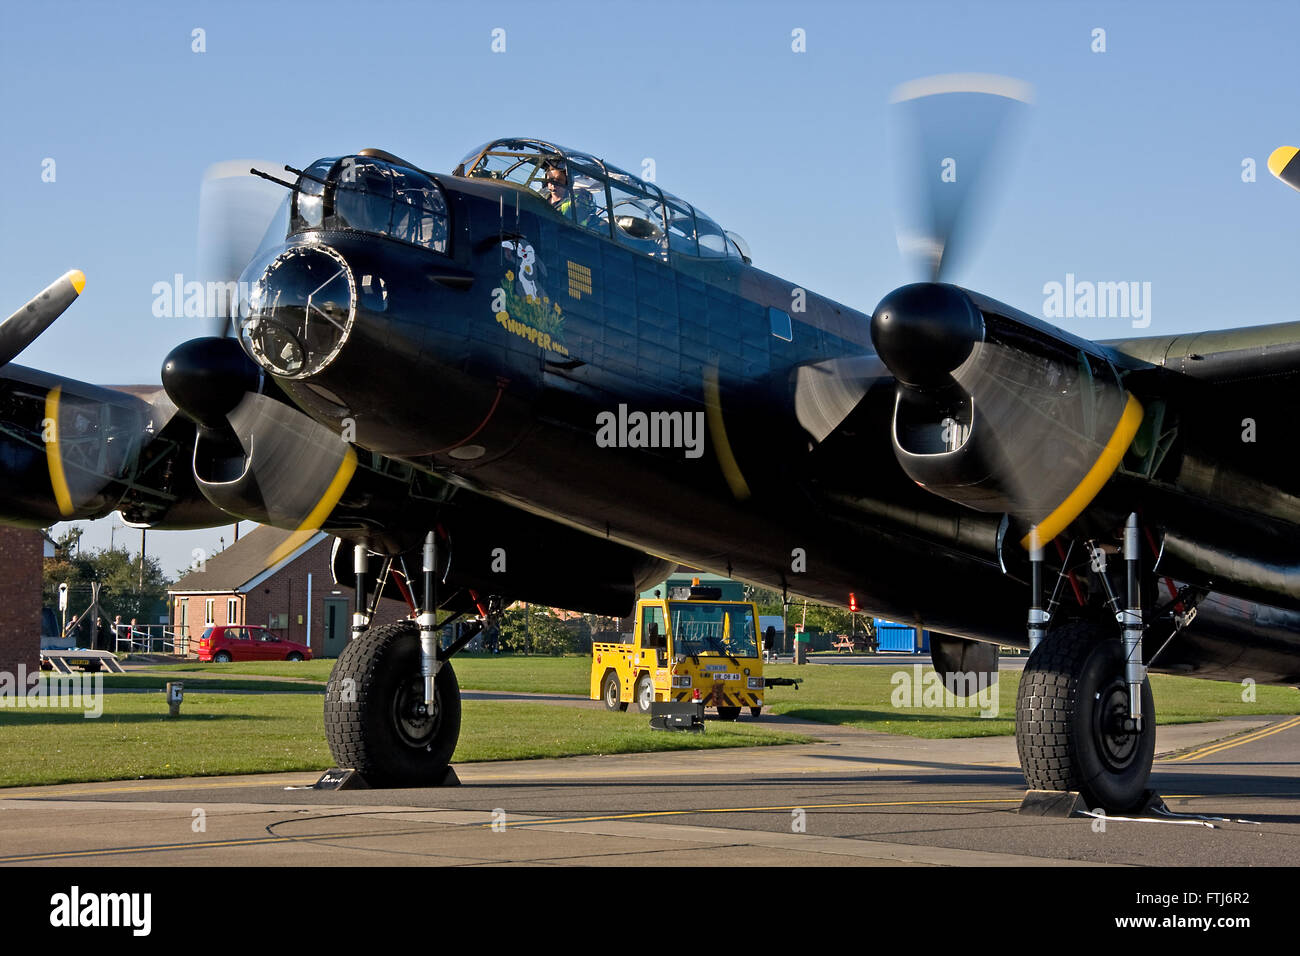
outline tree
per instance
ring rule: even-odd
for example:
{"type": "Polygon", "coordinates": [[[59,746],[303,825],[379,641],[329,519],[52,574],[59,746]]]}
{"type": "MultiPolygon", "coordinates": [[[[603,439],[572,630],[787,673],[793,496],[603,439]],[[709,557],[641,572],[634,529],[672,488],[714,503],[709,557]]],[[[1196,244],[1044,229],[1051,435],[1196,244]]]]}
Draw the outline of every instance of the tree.
{"type": "Polygon", "coordinates": [[[504,612],[500,632],[500,646],[503,651],[518,653],[559,655],[576,650],[575,636],[568,626],[547,609],[531,605],[517,605],[504,612]]]}
{"type": "Polygon", "coordinates": [[[43,604],[57,607],[59,583],[68,583],[69,619],[85,610],[91,599],[91,582],[101,583],[100,602],[101,609],[110,621],[119,614],[125,623],[135,618],[143,625],[166,613],[168,579],[157,559],[146,556],[144,570],[144,589],[139,588],[139,560],[121,549],[86,552],[79,547],[83,529],[75,526],[65,531],[55,542],[55,556],[45,560],[43,572],[43,604]]]}

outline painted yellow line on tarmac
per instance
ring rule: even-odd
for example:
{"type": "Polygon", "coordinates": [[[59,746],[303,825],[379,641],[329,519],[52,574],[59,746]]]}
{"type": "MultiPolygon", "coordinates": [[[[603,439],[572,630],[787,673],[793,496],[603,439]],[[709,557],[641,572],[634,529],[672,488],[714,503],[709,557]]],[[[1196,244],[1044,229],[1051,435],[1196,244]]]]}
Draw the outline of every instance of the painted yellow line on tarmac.
{"type": "MultiPolygon", "coordinates": [[[[595,822],[702,814],[713,814],[828,809],[927,806],[961,805],[1001,803],[1021,803],[1023,798],[989,798],[966,800],[868,802],[825,804],[806,804],[775,806],[717,808],[700,808],[567,818],[552,818],[504,824],[509,827],[542,826],[565,823],[595,822]]],[[[491,828],[494,823],[480,825],[484,828],[491,828]]],[[[499,829],[502,824],[498,822],[494,825],[499,829]]]]}
{"type": "MultiPolygon", "coordinates": [[[[108,786],[84,789],[61,789],[77,785],[32,785],[14,789],[23,792],[0,791],[0,800],[27,800],[53,797],[66,798],[89,795],[142,792],[164,792],[276,786],[289,785],[302,786],[287,780],[275,781],[253,780],[249,781],[228,781],[188,784],[177,781],[143,785],[108,786]]],[[[308,783],[314,784],[324,771],[313,771],[308,783]]]]}
{"type": "Polygon", "coordinates": [[[1183,761],[1182,762],[1197,760],[1244,744],[1253,742],[1300,725],[1300,715],[1279,723],[1224,741],[1220,741],[1175,757],[1167,758],[1167,762],[1183,761]]]}
{"type": "MultiPolygon", "coordinates": [[[[110,848],[0,857],[0,864],[19,863],[75,858],[113,856],[182,850],[196,850],[245,846],[257,846],[348,838],[405,836],[429,833],[429,825],[421,827],[391,830],[344,831],[296,836],[272,836],[222,841],[209,841],[110,848]]],[[[444,827],[455,824],[435,824],[444,827]]]]}

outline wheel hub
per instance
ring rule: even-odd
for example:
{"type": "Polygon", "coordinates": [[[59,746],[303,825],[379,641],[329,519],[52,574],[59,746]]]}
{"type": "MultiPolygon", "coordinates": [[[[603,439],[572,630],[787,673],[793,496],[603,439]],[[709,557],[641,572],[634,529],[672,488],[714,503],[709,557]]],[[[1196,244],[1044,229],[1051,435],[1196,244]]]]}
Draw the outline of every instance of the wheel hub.
{"type": "Polygon", "coordinates": [[[1098,693],[1094,712],[1093,731],[1099,755],[1114,770],[1122,770],[1132,763],[1138,752],[1141,733],[1129,715],[1128,687],[1122,679],[1117,678],[1098,693]]]}
{"type": "Polygon", "coordinates": [[[423,678],[417,674],[405,682],[394,697],[393,708],[394,723],[400,737],[411,747],[427,747],[436,735],[440,720],[440,712],[437,689],[431,709],[424,699],[423,678]]]}

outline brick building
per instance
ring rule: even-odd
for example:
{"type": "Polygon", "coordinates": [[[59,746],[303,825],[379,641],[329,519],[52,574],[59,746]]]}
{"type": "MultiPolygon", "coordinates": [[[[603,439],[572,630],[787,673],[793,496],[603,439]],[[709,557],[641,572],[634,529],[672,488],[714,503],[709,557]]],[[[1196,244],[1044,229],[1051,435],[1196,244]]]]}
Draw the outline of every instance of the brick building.
{"type": "MultiPolygon", "coordinates": [[[[333,538],[320,531],[285,556],[279,556],[293,532],[261,526],[210,559],[201,568],[185,575],[168,588],[172,625],[189,640],[191,651],[207,625],[241,624],[267,626],[285,639],[310,644],[314,657],[336,657],[349,640],[354,589],[335,587],[329,567],[333,538]]],[[[409,616],[406,602],[384,598],[373,624],[379,625],[409,616]]]]}
{"type": "Polygon", "coordinates": [[[39,530],[0,527],[0,565],[5,571],[0,577],[0,671],[15,672],[20,663],[32,672],[39,666],[42,595],[42,575],[46,536],[39,530]]]}

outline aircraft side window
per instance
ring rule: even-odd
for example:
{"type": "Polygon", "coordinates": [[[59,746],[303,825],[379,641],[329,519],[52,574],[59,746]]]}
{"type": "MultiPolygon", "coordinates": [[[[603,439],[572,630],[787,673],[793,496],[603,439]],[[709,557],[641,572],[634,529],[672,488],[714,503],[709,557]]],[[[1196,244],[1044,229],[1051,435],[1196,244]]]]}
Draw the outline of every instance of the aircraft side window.
{"type": "Polygon", "coordinates": [[[791,342],[793,337],[791,317],[784,311],[771,306],[768,311],[771,325],[772,335],[787,342],[791,342]]]}
{"type": "Polygon", "coordinates": [[[391,235],[395,238],[442,252],[446,250],[448,215],[445,201],[438,187],[420,175],[403,175],[399,169],[395,193],[391,235]]]}
{"type": "Polygon", "coordinates": [[[727,239],[721,227],[706,216],[700,214],[697,209],[695,216],[699,248],[699,253],[702,257],[711,258],[724,258],[728,256],[727,239]]]}
{"type": "Polygon", "coordinates": [[[562,211],[584,228],[606,236],[610,236],[610,226],[607,195],[604,178],[595,168],[571,160],[568,165],[570,180],[569,205],[562,211]]]}
{"type": "Polygon", "coordinates": [[[335,189],[334,210],[338,225],[361,231],[384,234],[388,232],[391,218],[394,174],[391,166],[371,161],[364,157],[345,157],[341,162],[335,189]]]}
{"type": "Polygon", "coordinates": [[[620,243],[651,255],[667,256],[667,236],[663,202],[639,190],[610,182],[610,190],[613,219],[616,237],[620,243]]]}
{"type": "Polygon", "coordinates": [[[671,250],[695,256],[700,255],[696,235],[694,214],[690,207],[672,200],[666,200],[669,245],[671,250]]]}

